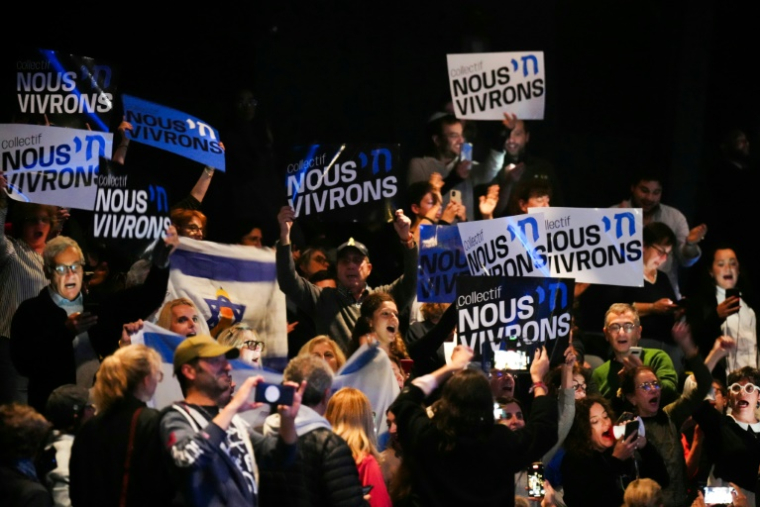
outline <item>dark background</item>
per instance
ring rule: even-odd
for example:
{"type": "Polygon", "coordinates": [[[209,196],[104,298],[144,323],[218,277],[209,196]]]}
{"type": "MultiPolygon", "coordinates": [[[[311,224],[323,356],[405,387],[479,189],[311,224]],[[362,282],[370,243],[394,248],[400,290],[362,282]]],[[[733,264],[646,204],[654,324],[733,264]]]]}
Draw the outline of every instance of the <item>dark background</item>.
{"type": "MultiPolygon", "coordinates": [[[[213,124],[223,118],[232,88],[240,84],[253,84],[261,111],[270,119],[278,149],[311,141],[401,143],[403,160],[420,154],[425,120],[448,99],[446,53],[544,50],[547,73],[546,120],[534,125],[530,146],[534,152],[553,161],[564,186],[567,205],[607,207],[627,196],[628,173],[639,164],[655,164],[668,171],[663,201],[681,209],[692,222],[703,172],[715,157],[722,133],[733,127],[744,128],[753,142],[757,139],[759,103],[751,73],[756,64],[756,20],[741,3],[630,1],[526,2],[479,0],[451,4],[442,2],[353,2],[345,0],[306,2],[285,0],[269,3],[255,2],[233,6],[189,4],[173,7],[159,6],[146,10],[131,4],[111,5],[69,4],[54,8],[15,4],[22,12],[6,15],[2,49],[3,75],[12,76],[11,62],[19,49],[46,48],[100,59],[121,67],[121,91],[185,111],[213,124]]],[[[183,169],[188,162],[175,157],[163,168],[186,193],[195,181],[183,169]]],[[[1,117],[8,119],[9,97],[6,93],[1,117]]]]}

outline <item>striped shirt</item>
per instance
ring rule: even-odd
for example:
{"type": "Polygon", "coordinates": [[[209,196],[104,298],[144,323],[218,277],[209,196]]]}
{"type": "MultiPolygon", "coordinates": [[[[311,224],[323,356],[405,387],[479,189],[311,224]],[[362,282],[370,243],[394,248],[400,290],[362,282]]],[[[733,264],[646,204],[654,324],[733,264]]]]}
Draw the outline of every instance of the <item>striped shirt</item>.
{"type": "Polygon", "coordinates": [[[43,269],[43,256],[36,252],[24,241],[7,237],[4,232],[8,208],[0,203],[0,337],[9,338],[10,334],[11,321],[17,309],[22,302],[38,295],[42,289],[48,285],[49,281],[45,276],[43,269]]]}

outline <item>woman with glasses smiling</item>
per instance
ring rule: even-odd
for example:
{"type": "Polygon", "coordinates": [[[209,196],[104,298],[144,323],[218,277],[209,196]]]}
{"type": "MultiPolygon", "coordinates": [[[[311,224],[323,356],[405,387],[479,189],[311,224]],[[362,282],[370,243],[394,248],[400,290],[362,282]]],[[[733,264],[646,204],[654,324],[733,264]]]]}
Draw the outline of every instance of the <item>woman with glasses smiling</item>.
{"type": "Polygon", "coordinates": [[[716,486],[736,484],[747,497],[750,505],[755,505],[755,499],[760,459],[760,421],[756,415],[760,404],[760,371],[751,367],[744,367],[729,373],[727,383],[729,416],[717,412],[706,400],[694,415],[695,419],[705,433],[705,445],[709,456],[714,460],[715,466],[713,472],[716,481],[710,485],[716,486]]]}

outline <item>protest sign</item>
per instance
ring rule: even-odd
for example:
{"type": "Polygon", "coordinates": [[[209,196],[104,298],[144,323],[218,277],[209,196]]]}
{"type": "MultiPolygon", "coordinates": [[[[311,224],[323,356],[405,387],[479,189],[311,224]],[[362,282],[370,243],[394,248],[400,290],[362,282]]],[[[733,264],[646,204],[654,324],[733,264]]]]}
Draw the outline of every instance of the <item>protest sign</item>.
{"type": "Polygon", "coordinates": [[[239,245],[229,245],[206,241],[199,241],[182,237],[178,249],[172,254],[167,301],[182,297],[190,299],[199,310],[206,324],[211,331],[239,322],[246,322],[259,336],[265,344],[263,355],[265,365],[282,371],[287,361],[287,331],[285,295],[279,290],[276,278],[275,254],[273,250],[239,245]]]}
{"type": "Polygon", "coordinates": [[[461,274],[470,274],[458,227],[453,226],[423,225],[420,228],[420,243],[418,273],[417,298],[419,302],[453,303],[456,293],[456,277],[461,274]]]}
{"type": "Polygon", "coordinates": [[[299,218],[315,218],[325,221],[341,222],[356,221],[381,223],[392,219],[394,210],[400,207],[400,188],[401,174],[399,166],[399,145],[344,145],[313,145],[306,147],[295,148],[286,168],[286,182],[288,202],[299,218]]]}
{"type": "Polygon", "coordinates": [[[540,214],[500,218],[492,220],[461,223],[457,225],[465,251],[471,275],[502,276],[549,276],[546,260],[540,253],[546,249],[544,221],[540,214]]]}
{"type": "Polygon", "coordinates": [[[463,119],[484,120],[504,120],[503,112],[509,112],[521,119],[543,119],[545,98],[545,70],[542,50],[529,52],[513,52],[466,54],[451,54],[447,55],[450,88],[456,116],[463,119]]]}
{"type": "Polygon", "coordinates": [[[117,82],[115,69],[110,65],[98,60],[49,50],[39,50],[20,55],[14,62],[16,105],[14,109],[14,121],[21,123],[32,123],[62,126],[106,132],[109,128],[117,82]]]}
{"type": "MultiPolygon", "coordinates": [[[[570,279],[523,277],[474,277],[462,276],[457,281],[458,340],[474,350],[477,358],[488,359],[491,354],[498,363],[497,352],[513,351],[522,352],[527,360],[532,360],[535,347],[546,346],[554,364],[561,362],[570,337],[574,288],[574,281],[570,279]]],[[[515,369],[528,369],[527,362],[523,366],[515,369]]]]}
{"type": "Polygon", "coordinates": [[[529,208],[530,216],[541,214],[546,229],[546,248],[543,252],[550,272],[549,276],[573,277],[577,282],[643,287],[642,236],[642,213],[640,209],[594,209],[553,207],[551,208],[529,208]]]}
{"type": "Polygon", "coordinates": [[[165,188],[152,180],[152,171],[139,171],[101,159],[96,201],[93,219],[93,234],[95,238],[103,239],[108,246],[117,251],[130,253],[139,256],[164,235],[171,222],[169,215],[169,200],[165,188]]]}
{"type": "Polygon", "coordinates": [[[183,112],[128,95],[122,95],[126,121],[132,125],[132,129],[125,131],[128,139],[173,153],[221,171],[225,171],[225,159],[217,130],[210,126],[205,122],[183,112]]]}
{"type": "Polygon", "coordinates": [[[98,178],[99,158],[111,156],[113,135],[109,133],[56,127],[19,124],[1,124],[0,129],[0,155],[2,159],[2,170],[8,180],[8,196],[19,201],[90,210],[94,209],[98,178]]]}

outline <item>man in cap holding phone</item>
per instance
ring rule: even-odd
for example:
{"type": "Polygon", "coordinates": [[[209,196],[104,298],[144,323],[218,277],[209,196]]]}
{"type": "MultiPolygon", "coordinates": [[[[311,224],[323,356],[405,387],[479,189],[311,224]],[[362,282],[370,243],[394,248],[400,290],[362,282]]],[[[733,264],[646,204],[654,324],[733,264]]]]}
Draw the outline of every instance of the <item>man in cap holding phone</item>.
{"type": "Polygon", "coordinates": [[[174,352],[174,370],[185,399],[166,408],[160,423],[161,437],[170,456],[177,485],[187,505],[258,505],[266,500],[259,497],[261,480],[267,482],[266,497],[271,499],[301,492],[302,488],[286,486],[302,481],[294,420],[298,412],[305,384],[295,393],[292,406],[278,406],[282,422],[278,437],[265,437],[253,431],[237,413],[255,408],[252,391],[263,379],[259,376],[247,378],[233,396],[234,385],[230,373],[232,368],[228,360],[238,358],[239,352],[235,347],[221,345],[207,334],[184,339],[174,352]]]}

